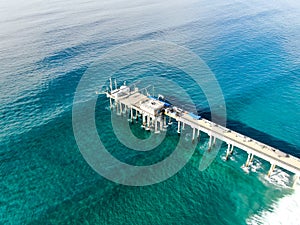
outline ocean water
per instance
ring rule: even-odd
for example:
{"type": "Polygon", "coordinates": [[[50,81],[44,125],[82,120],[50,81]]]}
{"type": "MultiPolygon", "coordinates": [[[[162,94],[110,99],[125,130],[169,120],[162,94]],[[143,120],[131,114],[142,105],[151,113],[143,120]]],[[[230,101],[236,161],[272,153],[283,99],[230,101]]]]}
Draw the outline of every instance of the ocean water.
{"type": "MultiPolygon", "coordinates": [[[[269,164],[256,158],[247,172],[241,168],[247,157],[242,151],[236,150],[229,161],[224,162],[225,144],[213,162],[205,171],[198,171],[199,160],[207,148],[207,136],[202,138],[188,164],[174,176],[163,182],[151,186],[137,187],[119,185],[105,179],[91,169],[81,155],[75,140],[72,127],[72,107],[74,94],[78,83],[89,66],[111,48],[134,41],[151,40],[172,42],[189,49],[203,59],[215,75],[223,91],[227,110],[227,126],[296,156],[300,157],[300,137],[299,133],[300,119],[300,4],[295,0],[270,2],[266,1],[186,1],[98,1],[86,0],[45,2],[40,0],[24,1],[13,0],[9,2],[0,1],[0,192],[0,224],[299,224],[299,186],[294,190],[289,187],[293,178],[291,174],[278,168],[270,178],[266,178],[269,164]]],[[[97,106],[96,119],[101,139],[120,160],[136,163],[150,163],[165,158],[177,143],[178,138],[174,127],[167,133],[165,142],[150,156],[126,151],[110,130],[108,102],[101,94],[97,106]]],[[[208,105],[202,93],[184,79],[180,79],[180,73],[174,68],[156,64],[138,66],[122,70],[115,76],[121,81],[129,78],[132,70],[144,77],[162,73],[171,77],[195,99],[198,112],[204,116],[209,116],[208,105]]],[[[133,133],[146,139],[149,134],[140,129],[140,123],[131,126],[133,133]]],[[[175,93],[169,94],[171,98],[180,99],[175,93]]]]}

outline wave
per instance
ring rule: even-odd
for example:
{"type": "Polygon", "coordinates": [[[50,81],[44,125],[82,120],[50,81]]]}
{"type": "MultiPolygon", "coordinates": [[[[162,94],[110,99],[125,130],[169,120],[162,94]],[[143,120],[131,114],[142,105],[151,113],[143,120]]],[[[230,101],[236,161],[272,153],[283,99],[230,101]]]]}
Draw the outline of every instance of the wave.
{"type": "MultiPolygon", "coordinates": [[[[267,210],[267,209],[263,211],[258,214],[252,216],[246,221],[248,225],[256,225],[260,224],[269,225],[269,224],[276,225],[298,225],[300,220],[300,201],[299,203],[300,195],[300,185],[298,180],[298,183],[294,191],[291,195],[287,195],[282,198],[277,202],[271,205],[270,209],[267,210]]],[[[283,175],[281,171],[279,174],[275,176],[272,176],[274,181],[275,179],[276,181],[276,177],[281,180],[283,175]]]]}

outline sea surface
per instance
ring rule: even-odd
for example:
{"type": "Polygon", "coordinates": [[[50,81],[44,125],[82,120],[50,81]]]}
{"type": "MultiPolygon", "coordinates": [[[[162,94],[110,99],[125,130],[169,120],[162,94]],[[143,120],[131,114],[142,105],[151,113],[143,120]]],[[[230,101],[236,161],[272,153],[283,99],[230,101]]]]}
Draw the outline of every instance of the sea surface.
{"type": "MultiPolygon", "coordinates": [[[[155,185],[136,187],[120,185],[103,178],[90,167],[81,155],[74,137],[72,125],[72,107],[75,90],[82,76],[95,61],[112,48],[132,42],[150,40],[171,42],[188,49],[204,60],[216,77],[223,92],[226,103],[228,127],[300,158],[300,5],[298,0],[258,1],[219,0],[213,1],[204,0],[170,1],[79,0],[51,1],[34,0],[26,1],[0,1],[0,224],[220,224],[299,224],[300,196],[299,183],[295,190],[290,188],[293,178],[292,174],[277,168],[271,178],[266,177],[270,164],[256,158],[248,171],[242,168],[247,156],[243,151],[236,149],[229,161],[224,161],[226,145],[222,147],[213,163],[204,171],[198,171],[199,160],[207,148],[208,137],[204,135],[187,165],[171,178],[155,185]]],[[[151,158],[134,152],[127,153],[111,131],[109,103],[103,95],[99,95],[96,111],[96,122],[102,140],[120,160],[150,164],[151,160],[164,159],[177,144],[178,138],[174,127],[167,132],[166,141],[151,158]]],[[[162,74],[166,74],[185,89],[192,98],[200,100],[195,104],[200,115],[209,117],[209,109],[202,92],[185,80],[176,69],[163,65],[138,65],[118,72],[116,76],[119,85],[125,80],[130,78],[130,70],[145,77],[162,74]]],[[[131,126],[133,132],[143,138],[149,136],[138,123],[131,126]]],[[[180,99],[175,92],[168,94],[175,99],[180,99]]]]}

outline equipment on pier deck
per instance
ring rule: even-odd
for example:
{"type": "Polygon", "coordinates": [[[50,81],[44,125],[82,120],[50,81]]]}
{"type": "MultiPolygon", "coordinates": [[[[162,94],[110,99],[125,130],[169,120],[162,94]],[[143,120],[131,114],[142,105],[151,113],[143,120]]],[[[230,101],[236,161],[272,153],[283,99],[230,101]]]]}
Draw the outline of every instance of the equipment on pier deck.
{"type": "Polygon", "coordinates": [[[201,119],[201,116],[195,115],[194,113],[190,112],[189,114],[193,119],[197,120],[201,119]]]}

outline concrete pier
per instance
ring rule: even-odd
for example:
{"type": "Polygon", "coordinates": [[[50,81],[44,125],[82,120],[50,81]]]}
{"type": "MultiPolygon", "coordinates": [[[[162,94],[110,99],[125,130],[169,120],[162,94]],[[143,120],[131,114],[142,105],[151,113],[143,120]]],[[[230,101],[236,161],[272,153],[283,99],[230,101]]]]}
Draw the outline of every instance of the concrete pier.
{"type": "Polygon", "coordinates": [[[116,112],[118,113],[118,106],[121,115],[122,113],[122,105],[124,105],[124,109],[130,108],[131,119],[133,119],[133,114],[136,110],[136,119],[138,119],[138,113],[142,114],[142,125],[145,129],[150,130],[150,125],[154,126],[154,131],[158,133],[158,121],[160,124],[160,131],[172,124],[172,119],[176,120],[178,124],[177,131],[179,135],[185,126],[189,126],[193,129],[192,140],[195,140],[196,129],[197,131],[197,138],[200,139],[200,133],[203,132],[209,135],[209,141],[208,145],[209,149],[215,144],[217,139],[227,143],[226,160],[228,160],[229,156],[232,154],[234,147],[238,148],[248,153],[248,157],[245,165],[249,166],[255,156],[271,163],[271,166],[267,176],[271,176],[275,166],[280,167],[295,174],[296,184],[300,176],[300,159],[246,136],[210,121],[203,118],[199,118],[184,110],[163,101],[152,96],[147,96],[143,94],[136,88],[132,91],[128,86],[124,85],[120,87],[105,93],[110,100],[110,105],[112,105],[112,100],[114,100],[116,108],[116,112]],[[167,117],[169,117],[168,126],[167,123],[167,117]],[[152,117],[152,123],[150,120],[152,117]]]}

